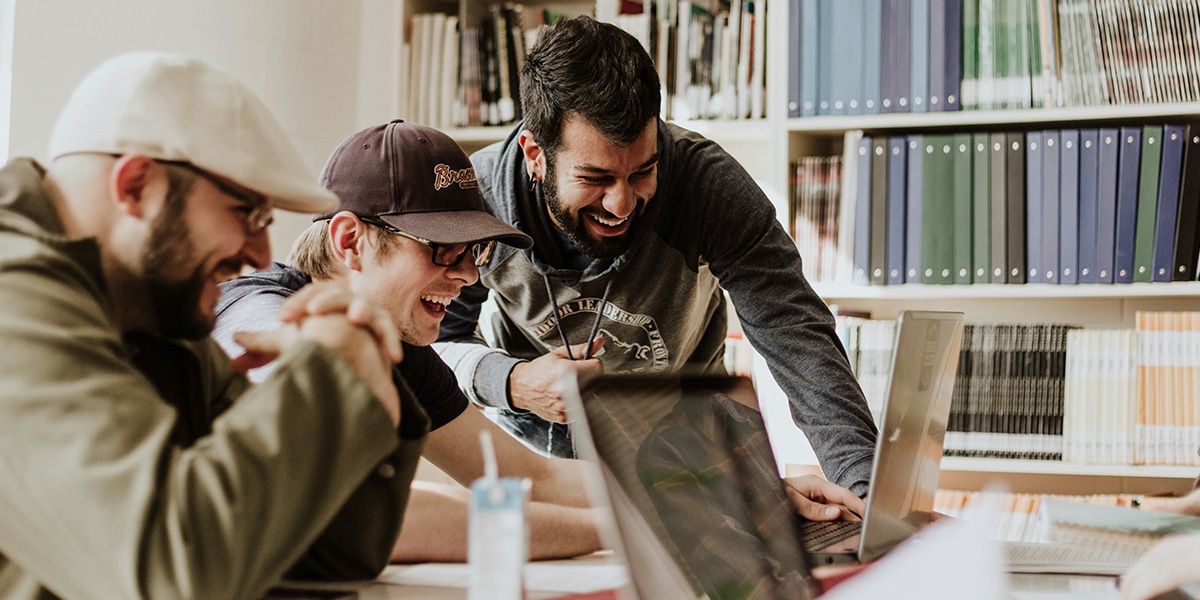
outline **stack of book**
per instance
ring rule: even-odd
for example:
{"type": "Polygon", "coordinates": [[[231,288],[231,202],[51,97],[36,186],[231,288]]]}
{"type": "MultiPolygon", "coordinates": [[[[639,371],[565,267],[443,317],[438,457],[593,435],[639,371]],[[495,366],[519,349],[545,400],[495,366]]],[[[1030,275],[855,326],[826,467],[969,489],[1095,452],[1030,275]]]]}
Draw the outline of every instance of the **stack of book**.
{"type": "Polygon", "coordinates": [[[841,156],[827,157],[804,157],[792,163],[790,217],[791,233],[804,260],[806,277],[811,281],[824,282],[835,281],[838,268],[839,221],[841,216],[841,156]]]}
{"type": "MultiPolygon", "coordinates": [[[[1054,460],[1084,464],[1129,465],[1137,464],[1200,465],[1200,419],[1196,408],[1200,403],[1200,312],[1138,312],[1136,330],[1089,330],[1054,324],[970,324],[965,327],[944,447],[945,456],[1054,460]]],[[[837,330],[876,422],[885,402],[894,346],[895,321],[840,315],[837,330]]]]}

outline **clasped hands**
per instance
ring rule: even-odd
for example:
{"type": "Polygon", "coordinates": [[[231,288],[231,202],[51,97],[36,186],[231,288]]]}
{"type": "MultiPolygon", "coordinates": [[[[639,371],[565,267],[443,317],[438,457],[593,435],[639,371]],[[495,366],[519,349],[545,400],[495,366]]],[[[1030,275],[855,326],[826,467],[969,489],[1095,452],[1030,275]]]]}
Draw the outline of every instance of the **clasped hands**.
{"type": "Polygon", "coordinates": [[[284,326],[272,331],[235,333],[234,340],[247,351],[232,361],[234,369],[243,372],[270,363],[299,340],[309,340],[321,345],[342,357],[367,385],[391,418],[393,425],[398,425],[400,420],[399,396],[391,377],[392,365],[401,361],[403,357],[398,328],[388,313],[336,283],[311,283],[287,298],[278,315],[284,326]]]}

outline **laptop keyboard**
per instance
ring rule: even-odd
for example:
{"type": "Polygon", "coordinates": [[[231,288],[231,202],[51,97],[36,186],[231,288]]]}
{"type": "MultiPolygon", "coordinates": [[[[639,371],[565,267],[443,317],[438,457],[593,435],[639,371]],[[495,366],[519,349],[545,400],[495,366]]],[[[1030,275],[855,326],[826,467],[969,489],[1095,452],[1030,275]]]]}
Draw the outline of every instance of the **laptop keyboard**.
{"type": "Polygon", "coordinates": [[[811,552],[817,551],[850,537],[860,532],[862,521],[842,521],[807,521],[803,524],[802,533],[806,551],[811,552]]]}

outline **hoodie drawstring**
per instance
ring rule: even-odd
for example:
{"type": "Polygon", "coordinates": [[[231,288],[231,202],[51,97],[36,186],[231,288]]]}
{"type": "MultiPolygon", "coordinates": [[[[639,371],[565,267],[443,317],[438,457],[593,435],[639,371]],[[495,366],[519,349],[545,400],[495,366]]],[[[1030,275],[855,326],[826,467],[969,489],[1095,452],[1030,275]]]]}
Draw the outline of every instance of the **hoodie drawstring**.
{"type": "MultiPolygon", "coordinates": [[[[614,278],[609,280],[604,291],[593,325],[588,337],[583,360],[592,358],[592,349],[594,340],[598,333],[600,324],[614,278]]],[[[548,295],[552,305],[555,324],[569,359],[575,360],[571,352],[569,342],[559,319],[559,306],[553,292],[549,276],[543,275],[548,295]]]]}

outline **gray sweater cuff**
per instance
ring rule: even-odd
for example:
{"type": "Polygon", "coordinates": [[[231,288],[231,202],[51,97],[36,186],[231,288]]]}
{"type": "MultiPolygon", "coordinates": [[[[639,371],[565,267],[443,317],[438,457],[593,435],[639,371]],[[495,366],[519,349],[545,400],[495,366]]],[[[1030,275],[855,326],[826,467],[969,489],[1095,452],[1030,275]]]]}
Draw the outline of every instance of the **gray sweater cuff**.
{"type": "Polygon", "coordinates": [[[476,396],[487,406],[506,409],[516,412],[528,412],[527,410],[515,408],[512,404],[508,389],[509,376],[516,365],[525,361],[500,353],[491,353],[481,359],[477,365],[473,381],[476,396]]]}

